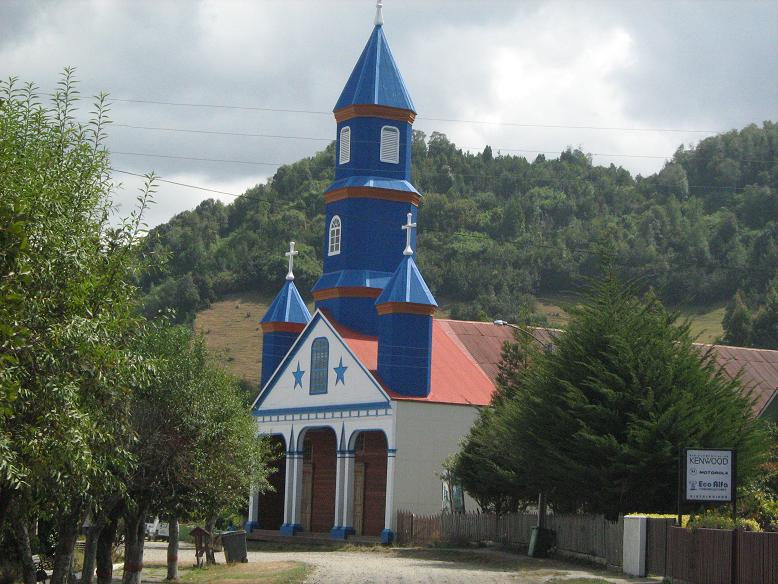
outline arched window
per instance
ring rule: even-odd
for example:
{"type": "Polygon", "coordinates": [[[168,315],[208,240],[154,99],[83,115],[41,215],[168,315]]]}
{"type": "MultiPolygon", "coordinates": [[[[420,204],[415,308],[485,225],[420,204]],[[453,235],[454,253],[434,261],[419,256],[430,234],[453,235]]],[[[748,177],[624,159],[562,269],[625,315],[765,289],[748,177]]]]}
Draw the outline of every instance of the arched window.
{"type": "Polygon", "coordinates": [[[328,340],[324,337],[319,337],[313,340],[311,349],[310,384],[310,394],[322,394],[327,393],[328,387],[328,379],[329,345],[328,340]]]}
{"type": "Polygon", "coordinates": [[[350,127],[346,126],[341,128],[340,133],[339,156],[339,164],[345,164],[350,162],[350,127]]]}
{"type": "Polygon", "coordinates": [[[400,132],[398,128],[393,126],[383,126],[381,130],[380,153],[380,162],[399,164],[399,154],[400,132]]]}
{"type": "Polygon", "coordinates": [[[331,256],[340,254],[341,248],[341,220],[336,214],[331,220],[329,228],[328,251],[328,256],[331,256]]]}

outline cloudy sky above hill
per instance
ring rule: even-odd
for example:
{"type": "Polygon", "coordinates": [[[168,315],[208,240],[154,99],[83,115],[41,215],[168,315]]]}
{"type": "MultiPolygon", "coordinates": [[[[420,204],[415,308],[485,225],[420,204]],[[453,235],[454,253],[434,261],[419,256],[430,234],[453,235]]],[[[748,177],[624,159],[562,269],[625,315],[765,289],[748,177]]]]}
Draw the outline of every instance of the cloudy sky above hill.
{"type": "MultiPolygon", "coordinates": [[[[691,144],[712,133],[778,118],[778,3],[773,1],[623,2],[414,1],[384,0],[385,32],[419,113],[415,127],[429,134],[440,130],[461,147],[481,151],[484,146],[533,159],[539,151],[554,155],[569,145],[593,154],[595,164],[616,164],[644,174],[656,171],[680,144],[691,144]]],[[[135,173],[154,170],[165,179],[237,194],[272,175],[276,167],[316,152],[334,138],[335,124],[331,110],[373,27],[374,0],[216,1],[72,1],[0,0],[0,76],[36,82],[44,91],[52,90],[63,67],[76,66],[84,96],[103,90],[113,97],[110,145],[114,168],[135,173]]],[[[160,182],[157,203],[147,218],[152,226],[212,196],[230,202],[231,197],[160,182]]],[[[133,200],[139,179],[117,174],[124,185],[116,199],[126,205],[133,200]]]]}

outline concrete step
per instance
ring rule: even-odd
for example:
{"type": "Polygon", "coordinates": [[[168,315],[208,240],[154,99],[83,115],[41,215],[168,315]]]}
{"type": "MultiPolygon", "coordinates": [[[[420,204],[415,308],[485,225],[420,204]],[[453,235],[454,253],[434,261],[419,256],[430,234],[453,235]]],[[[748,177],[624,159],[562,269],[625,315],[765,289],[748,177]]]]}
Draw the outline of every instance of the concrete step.
{"type": "Polygon", "coordinates": [[[251,541],[259,541],[294,544],[332,546],[339,546],[345,543],[355,545],[360,545],[371,546],[380,544],[380,537],[375,536],[358,536],[354,535],[350,536],[345,540],[336,540],[331,538],[329,533],[308,533],[310,532],[299,533],[293,536],[284,535],[275,530],[268,530],[256,529],[247,534],[247,539],[251,541]]]}

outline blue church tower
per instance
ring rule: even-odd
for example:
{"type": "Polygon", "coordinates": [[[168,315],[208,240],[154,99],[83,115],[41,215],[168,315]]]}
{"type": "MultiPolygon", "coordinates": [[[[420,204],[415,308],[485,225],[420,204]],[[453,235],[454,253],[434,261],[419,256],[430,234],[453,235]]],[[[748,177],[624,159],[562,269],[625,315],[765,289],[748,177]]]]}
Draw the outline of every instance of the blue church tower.
{"type": "Polygon", "coordinates": [[[408,213],[416,220],[421,195],[410,182],[411,164],[412,124],[416,115],[414,106],[389,48],[383,29],[383,21],[379,5],[373,31],[334,108],[337,130],[335,180],[325,192],[326,219],[323,252],[323,274],[312,288],[316,306],[347,327],[369,335],[378,335],[378,318],[375,302],[402,260],[403,236],[400,228],[408,213]]]}
{"type": "Polygon", "coordinates": [[[290,250],[284,254],[289,258],[289,266],[285,284],[275,298],[260,322],[263,333],[262,364],[260,384],[260,388],[264,387],[268,380],[299,335],[311,319],[311,315],[294,283],[293,264],[294,257],[299,253],[294,249],[295,243],[290,241],[290,250]]]}

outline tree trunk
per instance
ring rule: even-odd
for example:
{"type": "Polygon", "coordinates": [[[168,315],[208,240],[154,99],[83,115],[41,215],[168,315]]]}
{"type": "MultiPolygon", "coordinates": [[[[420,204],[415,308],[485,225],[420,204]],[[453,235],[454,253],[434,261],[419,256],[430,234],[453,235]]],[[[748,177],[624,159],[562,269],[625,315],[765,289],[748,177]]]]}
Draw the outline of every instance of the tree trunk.
{"type": "Polygon", "coordinates": [[[97,584],[111,584],[113,576],[113,548],[116,537],[118,516],[115,513],[113,516],[109,516],[108,521],[101,531],[97,539],[96,550],[96,568],[97,584]]]}
{"type": "Polygon", "coordinates": [[[10,509],[11,505],[12,494],[12,490],[6,487],[4,488],[0,488],[0,533],[2,532],[5,524],[6,518],[10,509]]]}
{"type": "Polygon", "coordinates": [[[122,584],[140,584],[143,565],[143,559],[145,527],[144,519],[145,517],[145,509],[133,514],[127,514],[125,518],[126,523],[125,530],[125,557],[122,584]]]}
{"type": "Polygon", "coordinates": [[[209,565],[216,564],[213,542],[214,544],[214,537],[215,525],[217,518],[214,514],[208,518],[206,529],[211,535],[210,537],[206,537],[205,548],[206,546],[206,564],[209,565]]]}
{"type": "Polygon", "coordinates": [[[93,584],[94,579],[96,556],[99,537],[107,522],[107,518],[104,513],[101,513],[96,520],[90,527],[87,534],[84,550],[84,556],[81,577],[81,584],[93,584]]]}
{"type": "Polygon", "coordinates": [[[178,560],[179,538],[179,522],[177,517],[171,517],[169,520],[169,534],[167,550],[167,580],[178,580],[178,560]]]}
{"type": "Polygon", "coordinates": [[[15,513],[13,520],[17,550],[22,566],[23,584],[36,584],[36,568],[32,558],[32,552],[29,534],[29,525],[26,519],[15,513]]]}
{"type": "Polygon", "coordinates": [[[59,534],[57,543],[55,549],[53,572],[51,579],[51,584],[68,584],[73,562],[73,553],[82,520],[80,506],[76,506],[75,510],[65,515],[59,525],[59,534]]]}

